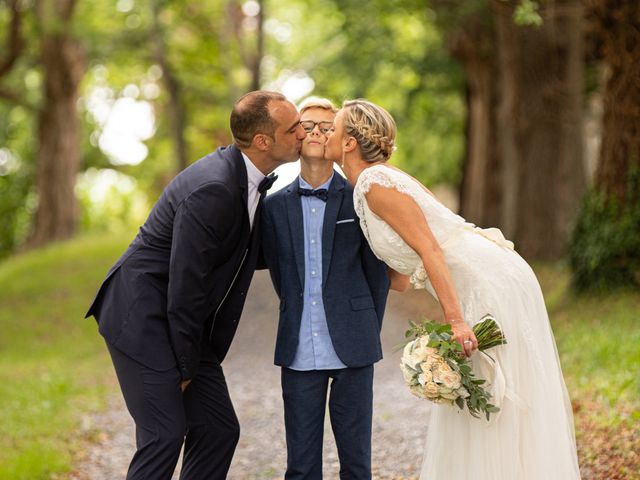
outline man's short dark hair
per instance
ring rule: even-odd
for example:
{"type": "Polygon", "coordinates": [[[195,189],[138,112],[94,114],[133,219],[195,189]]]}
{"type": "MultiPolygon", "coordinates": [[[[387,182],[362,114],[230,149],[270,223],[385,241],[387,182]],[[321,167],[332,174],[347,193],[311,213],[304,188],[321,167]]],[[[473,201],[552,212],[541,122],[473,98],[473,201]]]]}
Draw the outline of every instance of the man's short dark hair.
{"type": "Polygon", "coordinates": [[[275,101],[286,101],[286,97],[279,92],[263,91],[259,90],[250,92],[241,97],[235,104],[230,117],[230,128],[235,143],[238,147],[245,148],[249,147],[253,139],[256,134],[264,134],[273,138],[278,124],[271,116],[268,107],[270,102],[275,101]]]}

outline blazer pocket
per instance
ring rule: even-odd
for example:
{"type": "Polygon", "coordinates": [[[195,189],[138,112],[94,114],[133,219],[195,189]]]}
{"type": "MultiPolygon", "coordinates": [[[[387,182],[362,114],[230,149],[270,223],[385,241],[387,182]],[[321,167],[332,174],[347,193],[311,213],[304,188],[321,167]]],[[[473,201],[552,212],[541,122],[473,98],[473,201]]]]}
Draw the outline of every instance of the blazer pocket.
{"type": "Polygon", "coordinates": [[[367,309],[371,309],[375,308],[373,300],[371,296],[362,296],[356,297],[350,299],[351,308],[355,311],[367,309]]]}
{"type": "Polygon", "coordinates": [[[349,219],[345,219],[339,220],[336,222],[336,225],[340,224],[351,223],[355,222],[355,219],[353,218],[349,219]]]}

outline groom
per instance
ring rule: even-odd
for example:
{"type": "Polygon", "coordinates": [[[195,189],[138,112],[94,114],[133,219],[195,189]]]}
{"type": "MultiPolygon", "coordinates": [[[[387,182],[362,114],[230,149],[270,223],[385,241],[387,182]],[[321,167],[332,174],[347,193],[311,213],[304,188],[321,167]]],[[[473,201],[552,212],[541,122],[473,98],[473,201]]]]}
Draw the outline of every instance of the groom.
{"type": "Polygon", "coordinates": [[[221,364],[234,336],[257,260],[262,200],[273,179],[265,176],[281,164],[297,159],[304,134],[296,108],[279,93],[254,91],[237,100],[229,121],[235,144],[217,150],[188,167],[168,185],[128,249],[110,270],[87,314],[95,317],[107,344],[128,409],[136,424],[137,450],[128,469],[128,480],[170,480],[184,442],[184,459],[180,478],[186,480],[221,480],[225,478],[238,440],[239,426],[228,392],[221,364]]]}
{"type": "Polygon", "coordinates": [[[301,147],[301,175],[287,187],[266,198],[263,220],[263,251],[280,303],[280,315],[274,362],[282,367],[281,373],[288,458],[285,479],[322,479],[322,454],[324,422],[328,387],[330,382],[329,410],[341,465],[340,478],[363,480],[371,478],[371,444],[373,381],[373,364],[382,357],[379,335],[389,287],[386,266],[375,258],[363,236],[353,208],[353,190],[343,178],[333,170],[333,162],[324,158],[326,135],[332,126],[336,110],[328,100],[312,99],[301,107],[301,124],[307,133],[301,147]]]}

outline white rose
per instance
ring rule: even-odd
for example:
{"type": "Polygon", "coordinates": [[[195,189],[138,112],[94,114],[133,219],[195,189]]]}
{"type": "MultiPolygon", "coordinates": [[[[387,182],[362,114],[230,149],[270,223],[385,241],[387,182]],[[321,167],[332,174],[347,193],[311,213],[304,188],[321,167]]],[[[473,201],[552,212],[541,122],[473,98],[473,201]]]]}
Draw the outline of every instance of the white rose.
{"type": "Polygon", "coordinates": [[[413,361],[412,354],[412,349],[414,345],[415,341],[415,340],[406,344],[403,350],[402,361],[404,363],[409,365],[413,367],[416,364],[411,362],[413,361]]]}
{"type": "Polygon", "coordinates": [[[437,350],[428,346],[429,340],[429,336],[422,336],[409,343],[412,345],[408,349],[406,346],[402,356],[410,359],[408,363],[415,364],[423,362],[428,356],[437,352],[437,350]]]}
{"type": "Polygon", "coordinates": [[[418,364],[424,361],[424,353],[420,346],[419,339],[415,339],[407,344],[404,348],[403,352],[402,361],[406,364],[410,366],[415,369],[418,364]]]}
{"type": "Polygon", "coordinates": [[[436,353],[431,353],[426,359],[422,366],[423,370],[426,369],[433,371],[436,371],[439,366],[446,363],[442,357],[436,353]]]}
{"type": "Polygon", "coordinates": [[[411,362],[416,365],[421,363],[424,361],[426,357],[423,350],[420,346],[417,340],[410,356],[411,362]]]}
{"type": "Polygon", "coordinates": [[[433,381],[432,380],[432,374],[429,370],[425,370],[420,374],[418,376],[418,382],[423,386],[428,383],[433,381]]]}
{"type": "Polygon", "coordinates": [[[450,391],[452,390],[445,392],[441,392],[441,397],[452,401],[457,399],[459,395],[458,395],[457,391],[450,391]]]}
{"type": "Polygon", "coordinates": [[[423,389],[425,394],[427,398],[432,399],[438,398],[439,396],[439,389],[438,385],[432,382],[429,382],[425,384],[423,389]]]}
{"type": "Polygon", "coordinates": [[[460,387],[461,377],[459,373],[454,371],[449,371],[441,374],[440,377],[442,383],[449,389],[456,390],[460,387]]]}
{"type": "Polygon", "coordinates": [[[444,375],[453,371],[452,369],[447,362],[443,360],[443,361],[438,363],[437,368],[437,370],[440,375],[444,375]]]}
{"type": "Polygon", "coordinates": [[[401,363],[400,366],[403,376],[404,379],[407,384],[412,384],[414,380],[415,374],[403,363],[401,363]]]}

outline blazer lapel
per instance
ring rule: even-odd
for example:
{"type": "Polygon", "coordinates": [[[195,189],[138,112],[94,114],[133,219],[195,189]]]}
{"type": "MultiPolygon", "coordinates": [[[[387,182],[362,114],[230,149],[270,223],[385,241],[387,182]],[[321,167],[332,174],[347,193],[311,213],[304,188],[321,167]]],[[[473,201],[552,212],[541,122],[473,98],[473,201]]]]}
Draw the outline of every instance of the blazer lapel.
{"type": "Polygon", "coordinates": [[[250,225],[247,206],[248,202],[248,177],[245,162],[241,152],[234,144],[228,147],[230,155],[229,157],[233,168],[235,172],[235,177],[237,181],[238,189],[239,187],[244,206],[243,223],[243,231],[250,232],[250,225]]]}
{"type": "Polygon", "coordinates": [[[345,180],[341,177],[339,173],[335,172],[331,183],[329,187],[327,203],[325,209],[322,236],[322,270],[323,276],[322,285],[325,286],[331,262],[336,224],[337,218],[342,204],[344,192],[344,184],[345,180]]]}
{"type": "Polygon", "coordinates": [[[301,286],[304,286],[305,265],[304,256],[304,231],[302,207],[299,196],[297,192],[299,185],[297,177],[286,189],[285,200],[292,245],[300,281],[301,286]]]}

